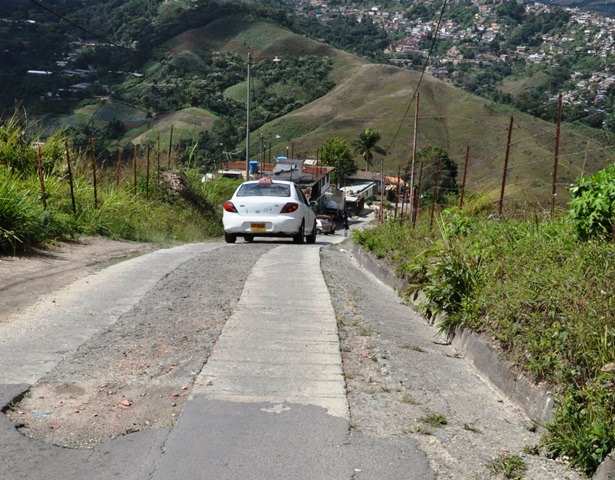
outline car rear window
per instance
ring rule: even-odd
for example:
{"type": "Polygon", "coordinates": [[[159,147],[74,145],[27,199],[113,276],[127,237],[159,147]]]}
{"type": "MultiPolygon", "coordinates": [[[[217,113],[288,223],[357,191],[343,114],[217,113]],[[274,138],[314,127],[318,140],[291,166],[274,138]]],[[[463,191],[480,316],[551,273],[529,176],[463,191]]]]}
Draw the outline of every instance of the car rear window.
{"type": "Polygon", "coordinates": [[[271,183],[273,184],[254,183],[252,184],[245,184],[241,185],[237,193],[237,197],[262,196],[285,197],[290,197],[290,185],[286,184],[279,184],[271,183]]]}

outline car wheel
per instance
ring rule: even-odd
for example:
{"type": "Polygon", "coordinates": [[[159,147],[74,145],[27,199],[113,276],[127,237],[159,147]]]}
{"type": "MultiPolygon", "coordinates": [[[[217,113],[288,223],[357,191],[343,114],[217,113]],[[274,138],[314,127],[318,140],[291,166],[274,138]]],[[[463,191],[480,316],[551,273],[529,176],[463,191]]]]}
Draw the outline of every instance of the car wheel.
{"type": "Polygon", "coordinates": [[[306,242],[309,244],[313,244],[316,242],[316,238],[317,232],[316,223],[314,222],[313,228],[311,234],[309,234],[306,238],[306,242]]]}
{"type": "Polygon", "coordinates": [[[253,242],[254,238],[254,236],[252,235],[245,235],[244,238],[245,241],[250,243],[253,242]]]}
{"type": "Polygon", "coordinates": [[[304,243],[305,228],[304,223],[302,223],[297,234],[293,237],[293,242],[297,244],[301,244],[304,243]]]}
{"type": "Polygon", "coordinates": [[[227,243],[231,243],[231,244],[236,242],[236,235],[234,234],[227,233],[225,232],[224,236],[226,244],[227,243]]]}

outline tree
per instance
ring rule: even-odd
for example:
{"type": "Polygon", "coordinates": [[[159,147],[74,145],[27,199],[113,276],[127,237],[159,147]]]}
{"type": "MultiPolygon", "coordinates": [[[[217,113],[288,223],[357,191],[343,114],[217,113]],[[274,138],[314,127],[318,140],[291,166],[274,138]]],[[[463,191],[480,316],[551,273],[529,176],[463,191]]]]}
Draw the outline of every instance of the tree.
{"type": "Polygon", "coordinates": [[[525,10],[523,5],[519,4],[516,1],[512,0],[511,1],[505,2],[499,5],[496,9],[497,15],[500,22],[506,23],[514,26],[522,24],[524,19],[525,14],[525,10]]]}
{"type": "Polygon", "coordinates": [[[366,169],[368,172],[372,164],[374,152],[382,155],[386,155],[386,151],[381,147],[377,145],[381,138],[380,134],[368,128],[359,135],[359,139],[352,143],[354,148],[353,153],[355,155],[361,155],[366,164],[366,169]]]}
{"type": "Polygon", "coordinates": [[[358,169],[353,159],[350,147],[344,138],[336,137],[325,141],[321,147],[320,152],[320,159],[324,164],[336,168],[332,173],[332,181],[339,186],[345,183],[347,178],[357,172],[358,169]]]}
{"type": "Polygon", "coordinates": [[[449,157],[448,153],[443,149],[436,147],[428,147],[417,152],[416,160],[423,163],[423,170],[420,195],[426,195],[426,202],[431,203],[433,196],[433,190],[435,186],[435,181],[438,159],[440,159],[440,171],[438,177],[438,195],[436,201],[438,203],[443,203],[445,196],[452,194],[457,194],[459,189],[456,179],[458,171],[458,167],[449,157]]]}

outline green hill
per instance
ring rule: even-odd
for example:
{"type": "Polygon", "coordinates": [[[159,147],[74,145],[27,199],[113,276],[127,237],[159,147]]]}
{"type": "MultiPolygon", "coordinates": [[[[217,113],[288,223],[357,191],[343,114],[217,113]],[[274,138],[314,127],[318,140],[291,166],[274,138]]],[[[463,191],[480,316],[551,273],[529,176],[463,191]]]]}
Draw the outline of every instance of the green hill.
{"type": "MultiPolygon", "coordinates": [[[[429,76],[397,67],[370,63],[365,60],[290,31],[271,20],[243,14],[217,18],[204,26],[185,31],[158,46],[152,60],[142,69],[144,78],[129,77],[113,89],[112,98],[125,98],[126,104],[114,100],[76,110],[71,122],[100,124],[115,119],[123,121],[127,131],[124,140],[138,142],[157,139],[158,134],[165,143],[173,124],[176,138],[197,138],[200,132],[211,130],[216,118],[233,118],[234,139],[239,145],[224,144],[226,149],[241,148],[245,129],[245,75],[248,53],[252,56],[256,70],[253,79],[254,88],[267,90],[267,98],[261,92],[252,98],[253,126],[263,125],[252,134],[251,157],[260,160],[260,138],[271,157],[292,152],[295,157],[314,157],[325,139],[342,136],[351,144],[365,128],[372,128],[382,135],[381,145],[389,152],[384,161],[386,174],[393,175],[406,166],[412,155],[415,105],[412,99],[419,82],[420,113],[417,134],[417,150],[433,145],[446,150],[462,172],[466,149],[471,148],[467,181],[468,189],[484,191],[497,199],[501,185],[510,117],[514,116],[506,194],[520,202],[550,202],[555,140],[555,126],[475,96],[429,76]],[[325,77],[334,87],[321,97],[302,106],[318,81],[325,77]],[[194,107],[211,89],[214,82],[218,82],[219,93],[212,94],[219,110],[194,107]],[[259,110],[271,97],[282,103],[278,110],[291,112],[271,121],[271,110],[259,110]],[[323,61],[328,70],[309,72],[313,77],[302,77],[303,70],[299,58],[308,62],[323,61]],[[276,57],[286,62],[296,62],[291,73],[275,80],[276,57]],[[127,106],[158,99],[167,94],[164,102],[146,108],[127,106]],[[214,70],[217,54],[223,63],[214,70]]],[[[615,159],[603,132],[574,129],[562,128],[558,179],[562,201],[567,198],[565,187],[584,173],[594,173],[615,159]]],[[[510,84],[502,87],[509,91],[523,87],[510,84]]],[[[356,158],[361,169],[365,166],[356,158]]]]}
{"type": "MultiPolygon", "coordinates": [[[[499,194],[505,159],[510,116],[514,115],[506,193],[522,201],[547,200],[551,195],[556,126],[527,115],[491,103],[480,97],[469,94],[433,78],[424,77],[419,90],[419,119],[417,133],[417,150],[430,146],[440,147],[446,150],[462,172],[467,146],[470,150],[467,184],[470,189],[491,192],[495,197],[499,194]]],[[[283,142],[292,142],[296,156],[315,156],[316,151],[325,139],[338,135],[352,142],[364,128],[368,127],[382,133],[381,143],[389,152],[384,160],[386,173],[394,174],[410,160],[412,153],[415,103],[410,103],[421,74],[394,67],[379,65],[362,65],[347,76],[331,93],[300,109],[263,127],[260,132],[273,137],[280,134],[283,142]]],[[[614,160],[613,153],[598,141],[592,140],[588,149],[588,138],[578,132],[564,128],[561,132],[558,183],[568,185],[584,173],[594,172],[614,160]]],[[[564,186],[559,190],[565,198],[564,186]]]]}
{"type": "MultiPolygon", "coordinates": [[[[382,133],[381,145],[390,152],[384,159],[386,173],[394,175],[410,160],[412,152],[415,106],[411,101],[420,77],[419,73],[392,66],[369,64],[359,58],[293,33],[269,21],[234,18],[232,22],[227,19],[220,19],[205,27],[183,33],[168,43],[170,54],[176,55],[185,50],[197,51],[204,46],[215,51],[233,51],[246,59],[249,51],[256,59],[314,54],[331,57],[333,64],[332,77],[337,85],[328,94],[293,112],[266,124],[253,134],[251,153],[254,158],[259,158],[259,138],[263,133],[265,148],[271,147],[272,157],[292,150],[296,157],[315,157],[318,149],[327,138],[343,136],[350,144],[364,128],[368,127],[382,133]]],[[[489,192],[496,198],[499,194],[506,152],[508,129],[511,114],[514,119],[506,193],[519,201],[548,201],[551,194],[556,126],[535,118],[492,103],[428,76],[422,78],[419,94],[420,104],[417,149],[435,145],[446,150],[462,172],[466,148],[470,148],[467,188],[489,192]]],[[[598,140],[592,139],[587,149],[589,138],[578,131],[562,128],[558,180],[561,197],[566,198],[565,187],[584,173],[594,172],[614,160],[614,155],[598,140]]],[[[246,87],[244,81],[227,91],[239,101],[246,87]]]]}

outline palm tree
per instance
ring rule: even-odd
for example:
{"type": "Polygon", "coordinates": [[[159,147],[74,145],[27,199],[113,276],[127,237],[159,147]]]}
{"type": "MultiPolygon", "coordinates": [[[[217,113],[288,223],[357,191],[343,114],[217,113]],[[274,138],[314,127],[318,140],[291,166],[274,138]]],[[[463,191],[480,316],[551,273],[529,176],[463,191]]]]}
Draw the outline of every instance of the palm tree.
{"type": "Polygon", "coordinates": [[[373,154],[377,153],[382,155],[386,155],[386,151],[381,147],[377,145],[381,138],[380,134],[368,128],[359,135],[359,139],[353,142],[354,152],[353,150],[354,155],[360,155],[366,163],[366,169],[368,172],[373,160],[373,154]]]}

